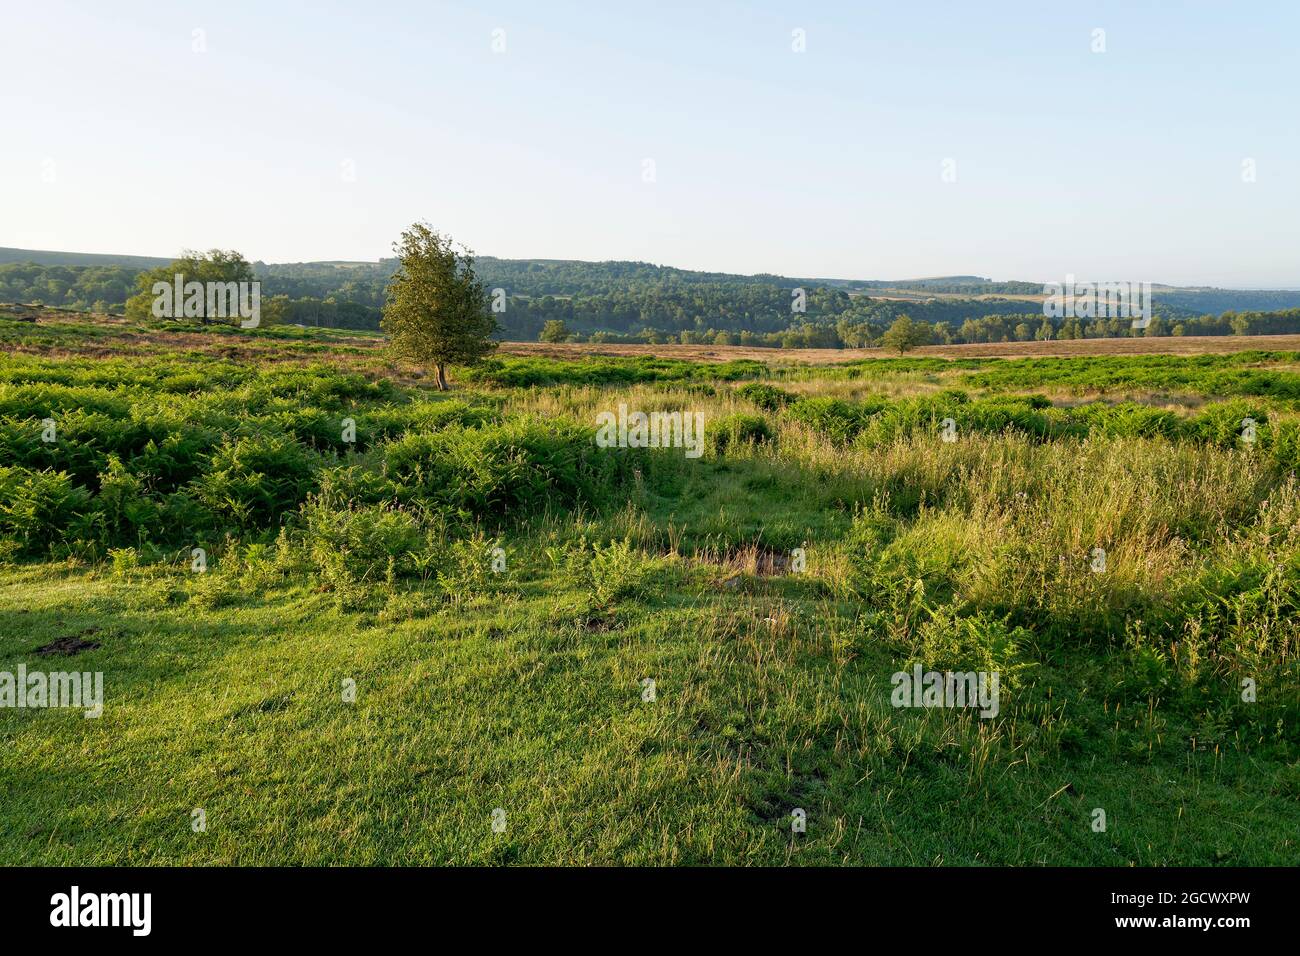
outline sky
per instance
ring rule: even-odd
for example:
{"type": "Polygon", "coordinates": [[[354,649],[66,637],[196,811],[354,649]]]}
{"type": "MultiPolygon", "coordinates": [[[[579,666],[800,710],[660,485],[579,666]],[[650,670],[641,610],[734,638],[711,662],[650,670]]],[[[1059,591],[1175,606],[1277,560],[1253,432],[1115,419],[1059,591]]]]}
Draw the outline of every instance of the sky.
{"type": "Polygon", "coordinates": [[[1243,287],[1300,287],[1300,4],[1292,2],[827,2],[365,2],[1,2],[0,246],[160,256],[220,246],[267,262],[387,257],[402,228],[420,219],[482,254],[512,258],[627,259],[712,271],[804,277],[889,278],[970,274],[1001,280],[1062,281],[1067,277],[1243,287]]]}

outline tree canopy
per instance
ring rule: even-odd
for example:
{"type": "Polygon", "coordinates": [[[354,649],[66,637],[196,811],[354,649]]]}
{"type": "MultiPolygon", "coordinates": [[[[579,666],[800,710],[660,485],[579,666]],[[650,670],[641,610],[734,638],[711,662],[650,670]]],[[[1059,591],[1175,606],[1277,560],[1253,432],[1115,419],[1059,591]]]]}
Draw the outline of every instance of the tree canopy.
{"type": "MultiPolygon", "coordinates": [[[[137,293],[126,300],[125,313],[128,317],[141,320],[153,318],[153,305],[156,297],[153,291],[155,283],[172,284],[176,275],[182,275],[185,283],[194,282],[206,283],[253,282],[257,279],[252,267],[238,251],[213,249],[206,253],[186,250],[180,258],[165,266],[160,266],[141,273],[136,278],[137,293]]],[[[215,317],[203,313],[199,318],[205,324],[215,317]]],[[[238,316],[221,318],[222,321],[238,321],[238,316]]],[[[182,317],[178,314],[171,317],[182,317]]]]}
{"type": "Polygon", "coordinates": [[[395,243],[399,267],[388,287],[381,326],[388,335],[391,352],[407,362],[435,368],[438,390],[447,389],[445,368],[449,364],[472,365],[497,346],[492,338],[498,327],[488,305],[488,293],[474,271],[472,254],[467,248],[454,248],[451,239],[435,232],[426,223],[415,223],[395,243]]]}
{"type": "Polygon", "coordinates": [[[881,338],[881,345],[885,348],[899,351],[900,355],[916,346],[928,344],[931,339],[931,331],[927,324],[914,322],[909,315],[902,315],[886,330],[881,338]]]}
{"type": "Polygon", "coordinates": [[[567,341],[571,334],[565,322],[561,319],[546,320],[539,337],[539,341],[550,343],[561,343],[567,341]]]}

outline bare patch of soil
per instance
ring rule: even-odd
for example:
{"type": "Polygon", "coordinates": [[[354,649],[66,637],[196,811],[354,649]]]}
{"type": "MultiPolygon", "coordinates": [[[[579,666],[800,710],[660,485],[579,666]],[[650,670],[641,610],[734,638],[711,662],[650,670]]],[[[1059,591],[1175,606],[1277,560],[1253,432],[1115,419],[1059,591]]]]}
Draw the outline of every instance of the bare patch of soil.
{"type": "Polygon", "coordinates": [[[51,656],[57,654],[65,656],[72,656],[83,651],[96,649],[102,646],[99,642],[86,640],[84,636],[99,632],[99,627],[90,627],[76,635],[67,636],[56,640],[35,650],[36,655],[51,656]]]}

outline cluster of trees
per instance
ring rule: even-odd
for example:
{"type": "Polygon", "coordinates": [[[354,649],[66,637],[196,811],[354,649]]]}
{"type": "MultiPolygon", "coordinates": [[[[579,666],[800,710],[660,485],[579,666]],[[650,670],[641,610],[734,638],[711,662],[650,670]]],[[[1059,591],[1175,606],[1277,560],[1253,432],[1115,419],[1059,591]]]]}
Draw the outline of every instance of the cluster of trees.
{"type": "MultiPolygon", "coordinates": [[[[1149,336],[1300,334],[1300,308],[1273,312],[1229,312],[1222,315],[1173,320],[1157,313],[1145,329],[1133,329],[1131,319],[1051,319],[1040,314],[998,315],[966,320],[959,326],[915,320],[914,325],[927,331],[925,344],[955,344],[1149,336]]],[[[548,320],[537,338],[549,342],[581,342],[623,344],[702,344],[781,348],[862,348],[883,346],[887,330],[901,318],[912,318],[903,312],[896,318],[862,322],[841,320],[835,324],[799,324],[775,332],[729,331],[710,328],[677,332],[652,328],[625,334],[602,331],[587,334],[572,329],[561,319],[548,320]]]]}
{"type": "Polygon", "coordinates": [[[972,276],[950,276],[899,281],[881,280],[858,281],[850,283],[853,288],[864,290],[880,290],[911,291],[934,294],[938,293],[956,295],[1037,295],[1043,292],[1043,284],[1020,281],[995,282],[987,278],[972,276]]]}
{"type": "Polygon", "coordinates": [[[380,329],[382,312],[380,308],[352,301],[339,301],[333,295],[324,299],[312,297],[292,298],[282,293],[263,300],[264,314],[270,314],[272,323],[291,324],[316,327],[376,330],[380,329]]]}
{"type": "MultiPolygon", "coordinates": [[[[796,330],[758,335],[747,330],[735,335],[725,331],[715,333],[711,330],[698,337],[689,332],[683,332],[676,338],[651,332],[643,337],[617,336],[604,332],[595,333],[585,340],[592,343],[631,343],[661,344],[668,342],[727,346],[732,345],[790,348],[839,348],[845,345],[832,327],[808,325],[796,330]]],[[[909,316],[903,315],[862,345],[879,346],[902,353],[918,346],[949,340],[944,326],[934,327],[928,323],[915,321],[909,316]]],[[[551,343],[582,341],[582,337],[571,332],[562,320],[548,320],[540,335],[540,341],[551,343]]]]}
{"type": "Polygon", "coordinates": [[[1022,315],[996,315],[966,320],[950,334],[953,343],[1106,338],[1137,336],[1195,336],[1293,334],[1300,332],[1300,309],[1295,308],[1268,312],[1225,312],[1219,315],[1186,315],[1168,307],[1156,305],[1150,323],[1144,329],[1134,329],[1130,318],[1054,319],[1040,316],[1035,319],[1022,315]]]}
{"type": "Polygon", "coordinates": [[[77,310],[102,312],[119,311],[135,287],[137,269],[115,266],[88,266],[38,265],[34,263],[0,264],[0,302],[33,303],[77,310]]]}
{"type": "MultiPolygon", "coordinates": [[[[127,316],[139,320],[146,320],[153,317],[153,308],[156,298],[153,289],[158,282],[171,288],[177,275],[182,276],[185,283],[194,282],[252,282],[256,278],[251,265],[238,252],[215,249],[206,254],[188,252],[170,264],[158,266],[140,273],[136,278],[136,292],[126,300],[124,311],[127,316]]],[[[174,306],[179,314],[182,305],[176,302],[174,306]]],[[[211,317],[204,315],[202,319],[205,323],[211,317]]]]}
{"type": "Polygon", "coordinates": [[[33,303],[75,310],[124,314],[133,298],[129,314],[139,318],[149,315],[152,298],[150,291],[153,281],[170,281],[177,271],[200,282],[210,279],[233,281],[257,279],[262,282],[264,321],[339,328],[378,329],[385,291],[392,275],[391,267],[381,279],[373,277],[325,283],[323,275],[315,279],[274,275],[282,267],[248,262],[240,256],[224,265],[210,261],[212,254],[189,253],[170,264],[145,270],[118,266],[42,265],[33,263],[0,264],[0,302],[33,303]],[[328,288],[323,297],[310,294],[328,288]]]}
{"type": "Polygon", "coordinates": [[[595,296],[639,287],[708,285],[733,287],[759,285],[784,287],[826,285],[822,282],[793,280],[771,275],[742,276],[731,274],[686,270],[634,261],[589,262],[574,260],[507,260],[481,256],[476,261],[476,268],[487,288],[507,288],[511,294],[537,299],[545,295],[572,297],[595,296]]]}
{"type": "Polygon", "coordinates": [[[1300,307],[1300,292],[1292,290],[1233,290],[1209,288],[1199,289],[1163,289],[1154,291],[1154,298],[1169,307],[1197,315],[1219,314],[1232,311],[1269,312],[1300,307]]]}
{"type": "Polygon", "coordinates": [[[388,259],[378,263],[332,263],[326,262],[282,264],[252,263],[253,268],[268,295],[275,296],[283,295],[292,301],[332,301],[339,304],[350,303],[378,310],[383,306],[387,288],[398,266],[397,260],[388,259]]]}
{"type": "Polygon", "coordinates": [[[634,284],[593,295],[558,296],[549,294],[534,298],[510,294],[504,311],[499,317],[507,338],[535,339],[548,321],[559,320],[575,331],[587,334],[602,331],[627,334],[652,329],[670,333],[703,332],[707,326],[719,331],[764,333],[782,331],[797,319],[832,319],[852,308],[853,300],[843,291],[816,287],[800,290],[772,284],[710,283],[683,283],[672,280],[656,284],[634,284]]]}

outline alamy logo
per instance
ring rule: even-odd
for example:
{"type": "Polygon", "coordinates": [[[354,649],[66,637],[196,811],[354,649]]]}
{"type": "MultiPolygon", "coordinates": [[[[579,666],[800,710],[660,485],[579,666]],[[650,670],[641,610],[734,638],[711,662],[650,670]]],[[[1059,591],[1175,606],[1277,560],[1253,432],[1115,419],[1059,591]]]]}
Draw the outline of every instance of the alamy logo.
{"type": "Polygon", "coordinates": [[[595,441],[599,447],[642,448],[685,448],[685,458],[699,458],[704,448],[704,412],[629,412],[626,403],[619,403],[617,415],[611,411],[602,411],[596,415],[597,432],[595,441]]]}
{"type": "Polygon", "coordinates": [[[51,898],[52,910],[49,923],[55,927],[131,927],[134,937],[148,936],[151,931],[151,893],[81,893],[78,886],[73,885],[69,893],[56,893],[51,898]]]}
{"type": "Polygon", "coordinates": [[[924,671],[918,663],[910,673],[906,671],[895,672],[892,676],[893,691],[890,702],[895,708],[910,707],[980,708],[980,717],[986,719],[996,717],[999,711],[999,672],[952,672],[924,671]]]}
{"type": "Polygon", "coordinates": [[[150,291],[153,296],[152,313],[156,318],[194,318],[221,319],[239,317],[241,327],[246,329],[257,328],[260,323],[260,280],[219,282],[185,281],[183,274],[177,273],[172,283],[161,281],[154,283],[150,291]]]}
{"type": "Polygon", "coordinates": [[[1151,282],[1076,282],[1074,274],[1067,274],[1065,283],[1047,283],[1044,287],[1044,315],[1049,318],[1132,318],[1132,328],[1141,329],[1148,327],[1152,314],[1151,282]]]}
{"type": "Polygon", "coordinates": [[[20,664],[16,673],[0,670],[0,707],[23,709],[56,708],[87,708],[84,714],[86,718],[99,718],[103,712],[103,672],[28,672],[25,665],[20,664]]]}

